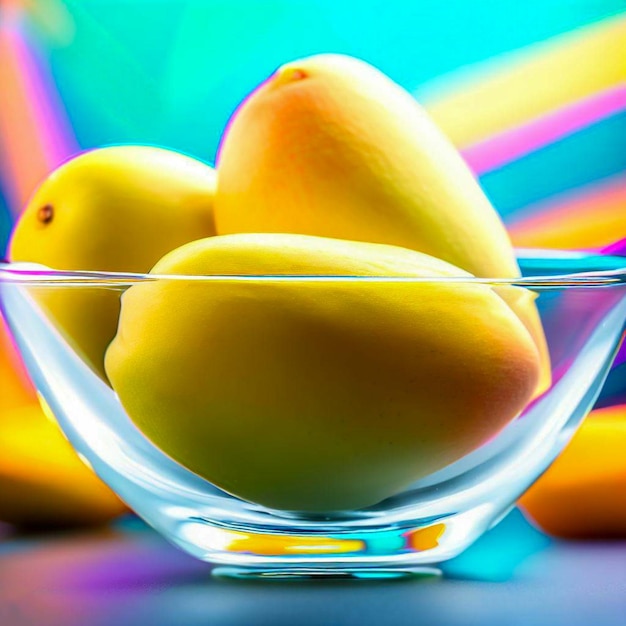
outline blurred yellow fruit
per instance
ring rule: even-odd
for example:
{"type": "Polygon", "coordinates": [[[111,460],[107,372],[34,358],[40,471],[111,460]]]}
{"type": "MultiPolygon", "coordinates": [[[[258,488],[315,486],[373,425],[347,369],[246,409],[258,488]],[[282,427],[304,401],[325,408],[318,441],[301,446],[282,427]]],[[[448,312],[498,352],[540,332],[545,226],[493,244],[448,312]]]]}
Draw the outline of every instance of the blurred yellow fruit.
{"type": "MultiPolygon", "coordinates": [[[[176,152],[148,146],[115,146],[86,152],[66,163],[50,175],[35,193],[14,231],[10,245],[10,256],[13,261],[30,261],[63,270],[96,270],[118,272],[147,272],[161,256],[185,242],[214,235],[213,206],[216,173],[210,166],[176,152]]],[[[116,330],[119,311],[119,293],[100,288],[56,289],[45,288],[37,292],[38,299],[73,345],[103,377],[103,355],[116,330]]]]}
{"type": "Polygon", "coordinates": [[[594,410],[582,425],[566,448],[545,473],[527,492],[519,502],[527,517],[547,533],[564,538],[591,538],[626,537],[626,406],[594,410]]]}
{"type": "MultiPolygon", "coordinates": [[[[277,509],[316,511],[360,508],[376,503],[473,450],[497,432],[527,405],[539,377],[539,354],[529,333],[507,304],[487,285],[447,282],[414,282],[266,280],[245,281],[226,279],[215,281],[158,280],[134,285],[123,295],[119,331],[106,353],[107,375],[132,420],[156,445],[181,464],[237,496],[277,509]]],[[[290,234],[243,234],[219,236],[186,245],[168,254],[153,268],[155,274],[262,274],[447,277],[468,276],[466,272],[431,256],[393,246],[290,234]]]]}
{"type": "Polygon", "coordinates": [[[69,526],[107,522],[127,509],[124,505],[78,457],[55,424],[47,418],[38,401],[34,390],[26,378],[3,321],[0,319],[0,433],[0,521],[27,526],[69,526]]]}

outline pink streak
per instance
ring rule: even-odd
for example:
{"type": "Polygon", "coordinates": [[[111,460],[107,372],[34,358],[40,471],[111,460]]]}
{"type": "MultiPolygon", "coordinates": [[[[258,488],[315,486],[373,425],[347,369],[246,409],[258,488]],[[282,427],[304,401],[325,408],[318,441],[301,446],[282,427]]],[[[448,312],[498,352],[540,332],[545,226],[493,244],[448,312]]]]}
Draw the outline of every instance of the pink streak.
{"type": "Polygon", "coordinates": [[[41,142],[41,146],[52,169],[61,163],[77,150],[76,141],[64,107],[61,101],[54,82],[49,74],[37,60],[33,50],[29,48],[24,36],[19,36],[17,32],[13,32],[11,37],[15,56],[23,70],[24,82],[23,86],[41,142]]]}
{"type": "Polygon", "coordinates": [[[602,251],[604,254],[620,256],[626,256],[626,237],[603,248],[602,251]]]}
{"type": "Polygon", "coordinates": [[[604,91],[495,136],[474,144],[461,151],[463,155],[475,173],[481,175],[505,165],[510,162],[544,146],[626,108],[626,83],[604,91]]]}
{"type": "Polygon", "coordinates": [[[39,182],[66,159],[79,149],[55,85],[47,69],[36,56],[36,52],[28,43],[18,21],[14,15],[12,20],[3,20],[0,30],[0,44],[4,53],[3,60],[6,82],[4,95],[11,106],[0,112],[0,146],[6,165],[0,172],[3,183],[9,194],[12,212],[17,215],[39,182]]]}

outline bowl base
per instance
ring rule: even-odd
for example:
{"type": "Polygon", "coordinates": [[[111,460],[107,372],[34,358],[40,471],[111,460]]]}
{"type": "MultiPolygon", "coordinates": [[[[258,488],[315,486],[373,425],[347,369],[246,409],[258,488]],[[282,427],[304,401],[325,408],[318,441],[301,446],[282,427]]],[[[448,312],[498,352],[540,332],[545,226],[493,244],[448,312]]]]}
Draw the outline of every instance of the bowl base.
{"type": "Polygon", "coordinates": [[[218,566],[213,569],[212,573],[215,577],[243,580],[293,581],[314,580],[357,580],[361,581],[368,580],[417,579],[430,580],[440,578],[442,574],[441,570],[435,567],[422,566],[416,567],[392,568],[369,568],[365,569],[351,568],[328,568],[320,569],[299,567],[295,568],[261,568],[234,566],[218,566]]]}
{"type": "MultiPolygon", "coordinates": [[[[214,564],[214,576],[241,579],[309,580],[314,579],[390,579],[412,577],[431,577],[441,575],[436,565],[459,551],[441,543],[454,520],[447,519],[430,519],[422,525],[413,520],[409,523],[348,530],[336,521],[314,522],[300,519],[296,528],[290,527],[234,524],[226,525],[222,521],[196,517],[177,524],[176,543],[199,558],[214,564]]],[[[465,540],[469,533],[452,533],[452,538],[456,535],[465,540]]]]}

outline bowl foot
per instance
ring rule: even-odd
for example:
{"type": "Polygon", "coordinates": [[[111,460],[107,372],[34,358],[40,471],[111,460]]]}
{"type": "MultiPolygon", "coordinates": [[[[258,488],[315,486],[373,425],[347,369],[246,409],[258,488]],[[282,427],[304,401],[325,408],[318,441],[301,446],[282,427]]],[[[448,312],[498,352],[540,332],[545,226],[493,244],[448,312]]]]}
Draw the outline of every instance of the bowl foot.
{"type": "Polygon", "coordinates": [[[218,566],[213,569],[213,575],[220,578],[224,578],[244,580],[299,581],[308,580],[368,580],[417,579],[432,580],[442,576],[441,570],[435,567],[422,566],[416,567],[394,568],[327,568],[321,569],[300,567],[292,568],[285,567],[261,568],[234,566],[218,566]]]}

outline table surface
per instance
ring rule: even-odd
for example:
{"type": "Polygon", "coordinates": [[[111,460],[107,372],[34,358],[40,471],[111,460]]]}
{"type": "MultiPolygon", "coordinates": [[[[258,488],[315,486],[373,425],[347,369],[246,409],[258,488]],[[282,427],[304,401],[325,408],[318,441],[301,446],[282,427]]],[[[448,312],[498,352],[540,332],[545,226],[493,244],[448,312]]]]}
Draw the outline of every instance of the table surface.
{"type": "Polygon", "coordinates": [[[392,625],[465,626],[626,626],[626,541],[600,542],[564,542],[551,540],[527,524],[519,512],[515,511],[462,555],[444,565],[444,578],[422,580],[281,582],[228,580],[211,577],[211,567],[177,550],[138,521],[131,518],[106,530],[50,535],[23,535],[0,525],[0,626],[288,626],[392,625]]]}

